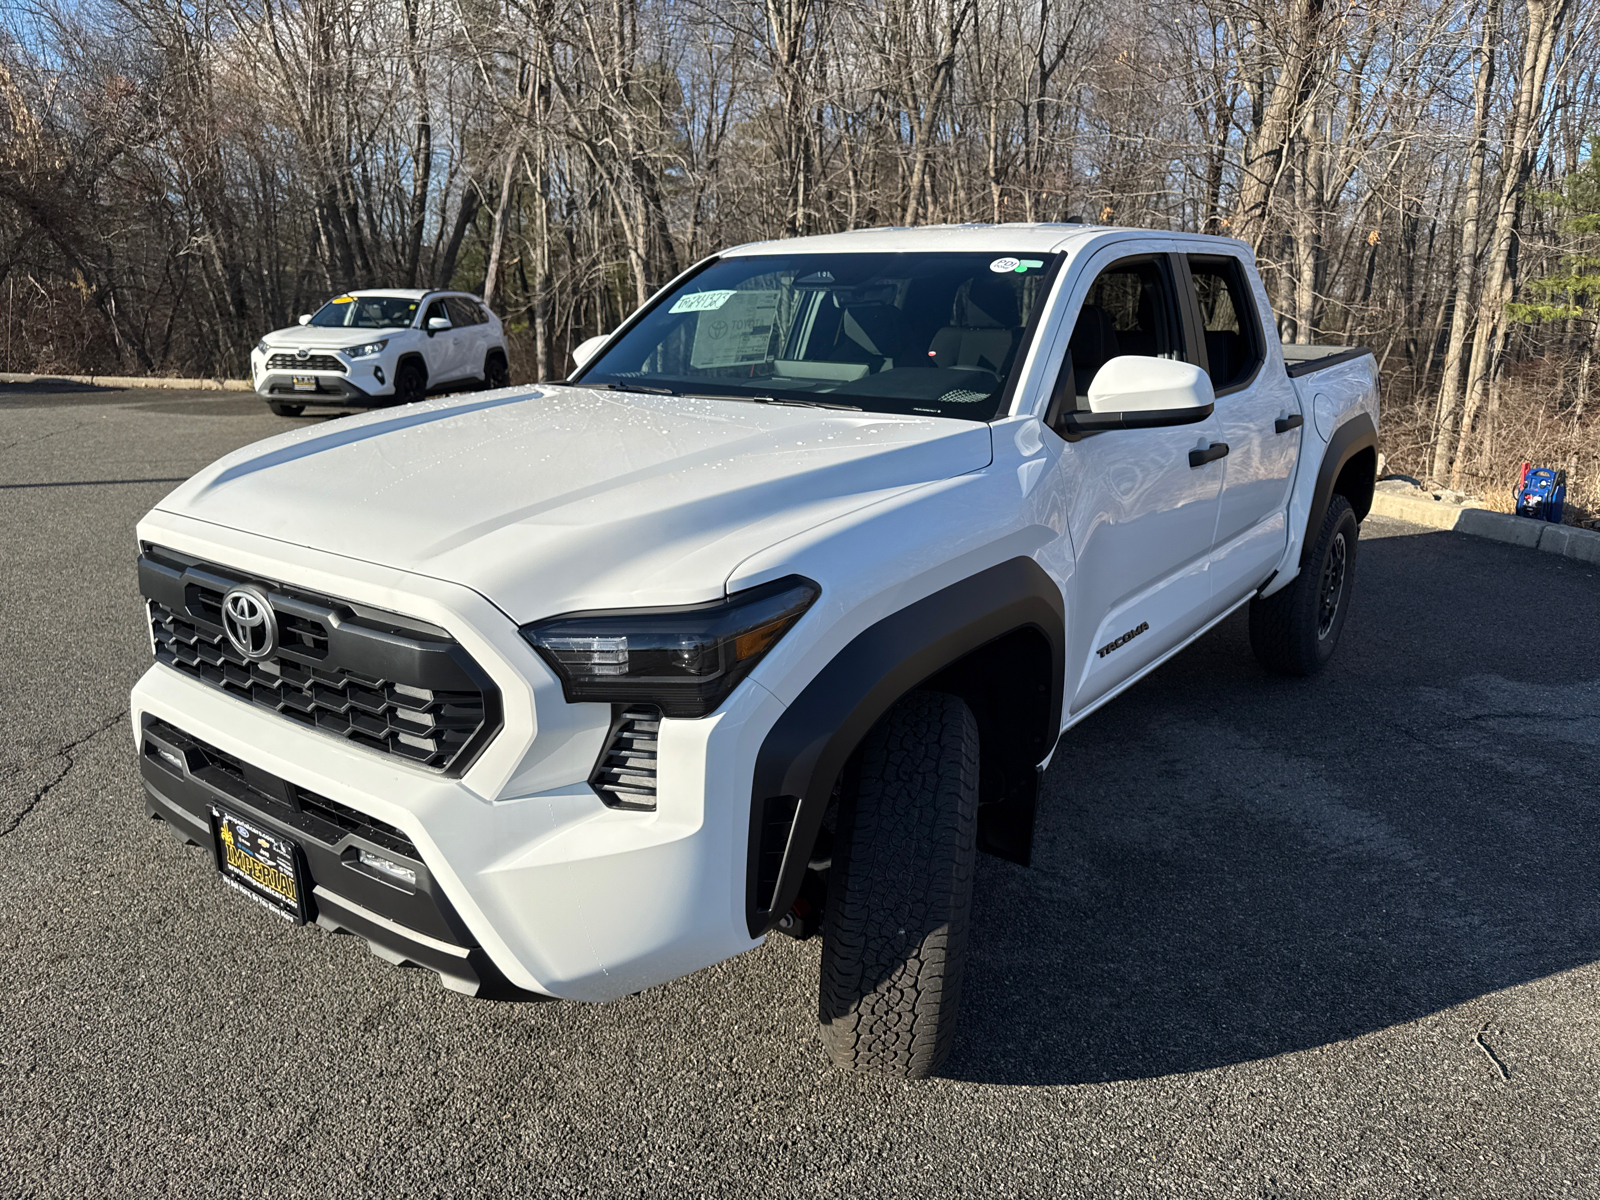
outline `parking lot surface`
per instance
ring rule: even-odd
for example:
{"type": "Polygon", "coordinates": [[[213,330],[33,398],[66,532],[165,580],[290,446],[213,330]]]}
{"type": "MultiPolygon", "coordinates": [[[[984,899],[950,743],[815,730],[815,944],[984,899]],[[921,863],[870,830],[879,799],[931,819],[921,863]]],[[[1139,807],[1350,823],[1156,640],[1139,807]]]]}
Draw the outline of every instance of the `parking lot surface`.
{"type": "Polygon", "coordinates": [[[944,1078],[909,1085],[830,1071],[813,1033],[819,944],[778,939],[733,961],[608,1006],[470,1001],[371,956],[360,941],[285,926],[223,887],[206,855],[145,816],[126,716],[127,691],[150,660],[134,572],[133,522],[178,481],[231,448],[289,427],[251,394],[0,388],[0,717],[0,1196],[368,1196],[1597,1196],[1600,1184],[1600,569],[1570,560],[1374,518],[1363,529],[1355,604],[1334,663],[1314,682],[1269,679],[1252,660],[1239,616],[1065,736],[1044,783],[1033,868],[981,859],[963,1025],[944,1078]]]}

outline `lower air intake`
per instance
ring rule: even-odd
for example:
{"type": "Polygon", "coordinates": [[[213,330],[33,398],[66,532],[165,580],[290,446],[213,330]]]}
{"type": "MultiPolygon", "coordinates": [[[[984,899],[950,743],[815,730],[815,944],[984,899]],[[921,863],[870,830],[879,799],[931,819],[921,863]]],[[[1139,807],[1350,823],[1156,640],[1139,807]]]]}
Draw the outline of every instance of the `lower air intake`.
{"type": "Polygon", "coordinates": [[[657,758],[661,712],[653,705],[615,705],[613,709],[613,722],[606,746],[589,781],[604,803],[612,807],[632,809],[655,809],[657,801],[657,758]]]}

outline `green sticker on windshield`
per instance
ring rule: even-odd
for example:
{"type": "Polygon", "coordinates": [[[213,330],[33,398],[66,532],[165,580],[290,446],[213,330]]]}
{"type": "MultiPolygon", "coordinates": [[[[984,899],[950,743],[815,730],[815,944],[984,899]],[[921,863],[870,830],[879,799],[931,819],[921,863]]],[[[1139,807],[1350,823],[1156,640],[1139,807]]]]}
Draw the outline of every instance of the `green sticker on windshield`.
{"type": "Polygon", "coordinates": [[[1043,260],[1021,259],[1015,269],[1016,273],[1025,273],[1028,269],[1043,267],[1043,260]]]}

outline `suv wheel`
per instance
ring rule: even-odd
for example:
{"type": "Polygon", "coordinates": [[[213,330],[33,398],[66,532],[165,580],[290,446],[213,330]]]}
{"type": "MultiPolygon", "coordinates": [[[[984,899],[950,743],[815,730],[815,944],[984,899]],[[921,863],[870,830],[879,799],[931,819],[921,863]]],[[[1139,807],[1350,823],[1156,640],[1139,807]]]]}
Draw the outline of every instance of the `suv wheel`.
{"type": "Polygon", "coordinates": [[[413,361],[404,363],[399,367],[395,378],[393,402],[398,405],[414,403],[424,399],[426,395],[426,380],[422,367],[413,361]]]}
{"type": "Polygon", "coordinates": [[[268,400],[268,408],[275,415],[281,417],[298,417],[303,413],[305,405],[301,404],[293,404],[275,400],[268,400]]]}
{"type": "Polygon", "coordinates": [[[1302,570],[1291,584],[1268,598],[1252,600],[1249,610],[1250,644],[1259,661],[1269,670],[1290,676],[1309,676],[1320,670],[1332,656],[1348,612],[1353,584],[1359,526],[1348,499],[1336,494],[1331,498],[1320,531],[1302,570]]]}
{"type": "Polygon", "coordinates": [[[487,390],[502,388],[510,386],[509,369],[507,361],[502,353],[496,351],[490,353],[485,362],[483,387],[487,390]]]}
{"type": "Polygon", "coordinates": [[[949,1052],[958,1013],[975,862],[979,751],[976,721],[961,698],[930,692],[913,692],[903,698],[865,738],[857,781],[841,798],[825,914],[819,992],[821,1039],[836,1066],[902,1078],[924,1078],[938,1068],[949,1052]]]}

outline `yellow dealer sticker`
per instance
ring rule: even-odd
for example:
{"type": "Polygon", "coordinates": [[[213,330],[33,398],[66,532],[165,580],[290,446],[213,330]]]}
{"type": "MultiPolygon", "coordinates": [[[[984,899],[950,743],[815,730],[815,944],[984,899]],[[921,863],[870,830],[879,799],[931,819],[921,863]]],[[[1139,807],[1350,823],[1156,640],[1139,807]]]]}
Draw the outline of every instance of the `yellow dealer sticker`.
{"type": "Polygon", "coordinates": [[[354,301],[354,297],[348,296],[343,296],[332,299],[329,303],[336,304],[352,303],[354,301]]]}

